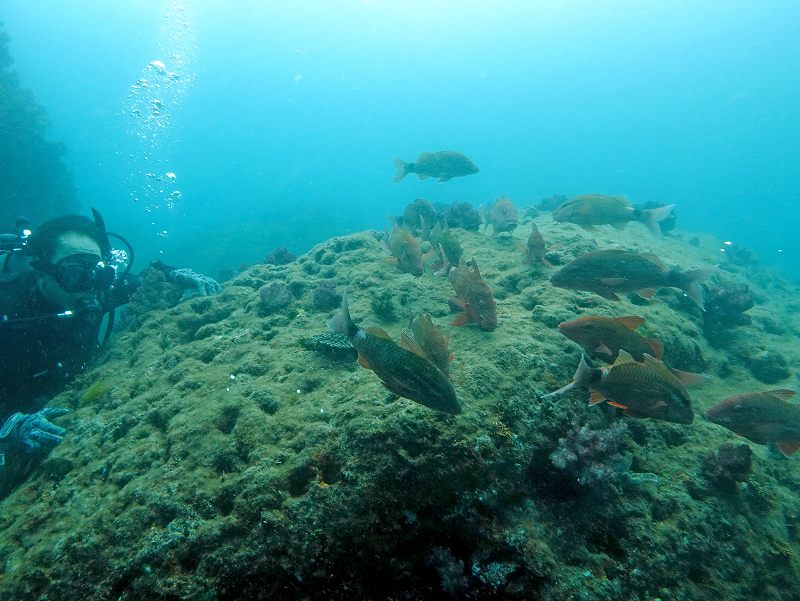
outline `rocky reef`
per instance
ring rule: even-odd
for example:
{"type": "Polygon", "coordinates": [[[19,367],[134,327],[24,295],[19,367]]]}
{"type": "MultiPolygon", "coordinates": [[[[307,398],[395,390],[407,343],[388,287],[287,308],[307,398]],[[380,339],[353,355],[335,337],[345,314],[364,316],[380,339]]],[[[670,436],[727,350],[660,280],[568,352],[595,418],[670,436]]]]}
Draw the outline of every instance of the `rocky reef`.
{"type": "MultiPolygon", "coordinates": [[[[96,365],[50,403],[73,410],[58,422],[68,429],[66,438],[0,506],[0,599],[100,599],[385,599],[700,600],[709,598],[777,601],[800,597],[800,536],[794,524],[800,511],[800,457],[781,458],[768,447],[734,441],[734,434],[701,418],[702,411],[725,396],[762,387],[746,358],[764,351],[784,357],[787,371],[775,386],[797,388],[798,291],[769,272],[747,283],[754,302],[751,323],[737,323],[723,346],[709,343],[703,312],[676,289],[662,289],[651,299],[610,301],[591,293],[555,288],[548,281],[552,268],[528,265],[521,250],[530,229],[524,223],[510,235],[493,238],[449,224],[467,256],[475,257],[497,303],[498,327],[493,331],[449,326],[451,283],[426,271],[419,279],[397,271],[373,231],[328,240],[288,264],[253,265],[227,282],[221,295],[163,306],[163,279],[149,277],[129,310],[132,316],[96,365]],[[554,399],[541,397],[570,381],[581,350],[557,331],[558,323],[588,314],[645,317],[642,334],[661,339],[670,365],[700,368],[712,378],[692,392],[696,418],[690,426],[633,418],[606,404],[590,407],[585,389],[554,399]],[[379,324],[396,340],[412,318],[426,311],[450,338],[451,378],[465,411],[453,417],[389,394],[371,371],[359,367],[346,340],[326,332],[326,322],[335,314],[333,282],[347,289],[352,317],[362,325],[379,324]]],[[[618,248],[657,253],[667,264],[690,268],[716,264],[720,242],[700,235],[692,245],[679,230],[657,240],[633,223],[623,233],[606,227],[590,233],[542,214],[535,218],[556,265],[590,249],[618,248]]]]}

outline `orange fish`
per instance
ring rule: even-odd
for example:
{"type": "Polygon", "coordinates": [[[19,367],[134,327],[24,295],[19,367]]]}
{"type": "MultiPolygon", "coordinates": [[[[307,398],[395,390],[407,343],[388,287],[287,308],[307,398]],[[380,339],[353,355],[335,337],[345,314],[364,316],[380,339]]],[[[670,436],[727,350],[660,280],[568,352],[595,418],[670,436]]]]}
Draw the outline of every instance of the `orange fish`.
{"type": "Polygon", "coordinates": [[[395,226],[392,232],[388,234],[382,243],[383,247],[390,252],[396,263],[399,270],[417,277],[421,276],[424,270],[423,259],[419,244],[416,239],[409,230],[395,226]]]}
{"type": "Polygon", "coordinates": [[[735,433],[759,444],[775,443],[784,455],[790,456],[800,448],[800,405],[787,402],[797,393],[787,389],[778,389],[765,392],[747,392],[724,399],[711,407],[705,412],[705,416],[711,421],[723,426],[735,433]]]}
{"type": "Polygon", "coordinates": [[[457,296],[447,299],[451,307],[461,311],[450,324],[454,326],[462,326],[472,322],[477,324],[481,330],[492,331],[497,327],[498,321],[495,301],[490,287],[481,277],[476,260],[472,257],[471,266],[469,268],[462,256],[458,267],[451,267],[446,255],[440,244],[440,256],[444,267],[434,274],[441,276],[448,276],[457,296]]]}
{"type": "Polygon", "coordinates": [[[588,387],[590,391],[590,405],[606,402],[613,406],[623,409],[625,415],[638,418],[651,418],[683,424],[691,424],[694,418],[691,400],[685,384],[693,384],[703,380],[703,376],[669,369],[664,363],[647,354],[644,355],[644,362],[638,363],[624,350],[620,350],[614,365],[596,369],[589,366],[583,356],[574,376],[572,383],[544,397],[548,398],[562,394],[575,387],[588,387]]]}
{"type": "Polygon", "coordinates": [[[543,237],[535,223],[536,222],[531,221],[531,231],[527,241],[526,249],[526,257],[529,264],[541,264],[550,267],[554,267],[545,257],[545,242],[543,237]]]}
{"type": "Polygon", "coordinates": [[[637,361],[643,361],[645,352],[660,360],[664,351],[661,344],[657,339],[643,337],[634,331],[645,322],[644,318],[636,316],[613,318],[598,316],[585,316],[566,322],[559,323],[558,329],[565,336],[582,346],[591,356],[599,358],[607,362],[613,362],[616,358],[619,350],[623,349],[633,356],[637,361]]]}
{"type": "Polygon", "coordinates": [[[487,212],[485,220],[487,228],[491,224],[493,228],[492,238],[498,233],[514,231],[518,224],[518,212],[511,200],[506,197],[503,197],[496,200],[487,212]]]}

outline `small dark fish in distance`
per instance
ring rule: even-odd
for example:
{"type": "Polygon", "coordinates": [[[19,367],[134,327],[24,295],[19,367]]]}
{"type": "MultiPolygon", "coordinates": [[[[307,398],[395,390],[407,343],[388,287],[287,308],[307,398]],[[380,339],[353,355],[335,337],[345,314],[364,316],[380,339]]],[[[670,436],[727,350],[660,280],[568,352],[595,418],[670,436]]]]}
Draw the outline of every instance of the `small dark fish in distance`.
{"type": "Polygon", "coordinates": [[[545,252],[546,248],[544,239],[535,222],[531,220],[531,231],[528,238],[525,250],[527,262],[530,264],[541,264],[547,267],[554,267],[545,257],[545,252]]]}
{"type": "Polygon", "coordinates": [[[797,393],[788,389],[779,389],[763,392],[747,392],[727,398],[710,407],[705,413],[706,418],[758,444],[776,444],[782,453],[787,456],[794,454],[800,447],[800,405],[788,402],[797,393]]]}
{"type": "Polygon", "coordinates": [[[610,363],[615,360],[620,349],[625,350],[637,361],[643,361],[645,353],[652,355],[657,359],[661,359],[663,352],[663,347],[658,340],[641,336],[635,330],[645,322],[644,318],[637,316],[630,316],[615,318],[600,316],[585,316],[569,321],[560,323],[558,329],[563,335],[580,345],[593,357],[599,358],[610,363]]]}
{"type": "Polygon", "coordinates": [[[543,398],[550,398],[560,395],[576,387],[585,387],[590,389],[590,405],[606,402],[623,410],[625,415],[638,418],[652,418],[682,424],[690,424],[695,419],[690,396],[686,388],[686,384],[695,384],[705,380],[705,376],[670,369],[662,362],[647,354],[644,355],[644,362],[637,362],[625,350],[620,350],[617,359],[612,366],[600,368],[590,368],[583,355],[571,383],[543,398]]]}
{"type": "Polygon", "coordinates": [[[659,223],[669,217],[675,205],[669,205],[652,209],[635,209],[624,196],[610,196],[598,194],[585,194],[570,198],[555,209],[552,216],[555,221],[562,222],[572,222],[592,232],[595,225],[610,225],[617,229],[623,230],[629,221],[638,221],[645,225],[654,236],[659,237],[661,233],[659,223]]]}
{"type": "Polygon", "coordinates": [[[704,309],[703,289],[700,285],[718,266],[685,271],[675,268],[669,269],[656,255],[649,253],[638,253],[612,249],[581,254],[550,277],[551,283],[556,287],[593,292],[610,300],[620,300],[616,293],[636,292],[644,298],[651,298],[658,288],[673,287],[683,290],[700,308],[704,309]]]}
{"type": "Polygon", "coordinates": [[[394,181],[399,183],[408,173],[416,173],[419,179],[423,180],[429,177],[437,178],[440,183],[445,182],[455,177],[465,176],[477,173],[479,169],[469,158],[460,153],[452,151],[441,151],[437,152],[425,152],[419,155],[415,162],[407,163],[398,158],[393,159],[396,170],[394,181]]]}
{"type": "Polygon", "coordinates": [[[372,370],[381,381],[384,387],[396,395],[412,400],[432,409],[451,414],[461,413],[462,409],[451,382],[446,375],[420,352],[410,351],[392,341],[386,332],[377,327],[362,329],[352,321],[349,310],[346,289],[342,296],[341,312],[327,323],[330,329],[345,335],[358,352],[358,362],[362,367],[372,370]]]}

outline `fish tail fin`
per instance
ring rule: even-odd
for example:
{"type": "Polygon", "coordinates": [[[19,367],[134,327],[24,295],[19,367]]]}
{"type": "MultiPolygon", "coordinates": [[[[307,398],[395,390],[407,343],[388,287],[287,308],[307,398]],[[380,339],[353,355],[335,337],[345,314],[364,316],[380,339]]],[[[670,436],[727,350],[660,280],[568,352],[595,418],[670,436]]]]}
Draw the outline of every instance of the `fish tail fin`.
{"type": "Polygon", "coordinates": [[[675,276],[677,280],[676,286],[680,288],[705,312],[704,301],[704,294],[701,285],[720,265],[715,265],[710,267],[691,270],[683,272],[677,272],[675,276]]]}
{"type": "Polygon", "coordinates": [[[593,371],[586,361],[585,357],[583,354],[580,362],[573,377],[573,381],[559,389],[551,393],[542,396],[542,399],[549,399],[563,394],[571,390],[576,387],[588,387],[592,381],[593,375],[593,371]]]}
{"type": "Polygon", "coordinates": [[[638,212],[638,219],[646,226],[653,236],[657,237],[657,238],[661,236],[660,222],[666,219],[671,215],[675,205],[673,204],[651,209],[646,209],[638,212]]]}
{"type": "Polygon", "coordinates": [[[358,328],[352,320],[349,310],[347,291],[344,287],[342,294],[341,311],[327,322],[328,327],[334,331],[350,337],[354,335],[358,328]]]}
{"type": "Polygon", "coordinates": [[[396,171],[394,177],[394,182],[399,182],[409,173],[408,164],[398,158],[394,158],[394,164],[396,171]]]}

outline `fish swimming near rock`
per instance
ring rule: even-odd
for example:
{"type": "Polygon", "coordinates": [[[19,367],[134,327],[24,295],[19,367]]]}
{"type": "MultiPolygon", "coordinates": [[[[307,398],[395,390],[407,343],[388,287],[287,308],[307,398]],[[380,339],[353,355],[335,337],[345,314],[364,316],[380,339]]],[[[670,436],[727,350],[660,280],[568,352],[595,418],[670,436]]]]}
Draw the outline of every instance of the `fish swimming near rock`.
{"type": "Polygon", "coordinates": [[[352,321],[349,310],[346,289],[342,296],[341,312],[327,323],[330,329],[345,335],[358,352],[358,361],[361,366],[374,372],[388,390],[396,395],[412,400],[432,409],[451,414],[458,414],[463,410],[449,378],[417,348],[413,351],[396,344],[385,331],[377,327],[362,329],[352,321]]]}
{"type": "Polygon", "coordinates": [[[626,350],[636,361],[644,361],[644,353],[650,354],[657,359],[661,359],[663,352],[663,347],[657,339],[640,336],[635,330],[645,322],[644,318],[637,316],[630,316],[615,318],[600,316],[585,316],[570,321],[559,323],[558,328],[559,332],[582,347],[593,357],[599,358],[610,363],[616,359],[620,349],[626,350]]]}
{"type": "Polygon", "coordinates": [[[787,400],[795,396],[796,392],[788,389],[779,389],[763,392],[747,392],[727,398],[710,407],[705,413],[706,418],[758,444],[767,444],[774,443],[785,456],[793,455],[800,447],[800,404],[789,403],[787,400]]]}
{"type": "MultiPolygon", "coordinates": [[[[454,357],[449,350],[449,337],[443,334],[440,328],[434,324],[429,314],[425,313],[413,319],[410,325],[414,340],[427,358],[443,372],[449,378],[450,364],[454,357]]],[[[400,344],[409,351],[411,347],[405,339],[407,337],[404,333],[400,344]]]]}
{"type": "Polygon", "coordinates": [[[635,291],[644,298],[650,298],[659,287],[673,287],[681,289],[702,309],[704,308],[703,290],[700,285],[718,266],[685,271],[675,268],[670,269],[655,255],[648,253],[643,254],[619,250],[602,250],[581,255],[577,257],[554,274],[550,279],[553,285],[563,288],[593,292],[610,300],[620,300],[616,294],[635,291]]]}
{"type": "Polygon", "coordinates": [[[503,232],[512,232],[518,225],[519,218],[517,209],[509,198],[503,197],[495,200],[495,201],[486,213],[485,218],[486,228],[491,225],[493,229],[492,233],[492,237],[503,232]]]}
{"type": "Polygon", "coordinates": [[[469,158],[460,153],[452,151],[441,151],[437,152],[425,152],[419,155],[415,162],[407,163],[398,158],[394,159],[394,163],[396,170],[394,181],[399,183],[408,173],[416,173],[419,179],[423,180],[429,177],[438,178],[438,182],[445,182],[455,177],[461,177],[477,173],[479,169],[469,158]]]}
{"type": "Polygon", "coordinates": [[[629,221],[638,221],[645,225],[652,234],[658,238],[661,234],[659,223],[669,217],[675,205],[669,205],[652,209],[635,209],[625,196],[610,196],[598,194],[585,194],[571,197],[554,210],[552,215],[554,220],[560,222],[570,222],[578,225],[588,230],[593,230],[595,225],[610,225],[618,229],[624,229],[629,221]]]}
{"type": "Polygon", "coordinates": [[[495,301],[490,287],[481,277],[476,260],[472,258],[471,267],[467,265],[463,257],[457,267],[451,267],[446,255],[440,245],[440,254],[444,267],[435,275],[446,276],[453,286],[456,296],[448,299],[450,307],[460,311],[450,324],[454,326],[461,326],[471,323],[476,323],[481,330],[492,331],[497,327],[498,321],[495,301]]]}
{"type": "Polygon", "coordinates": [[[382,242],[384,249],[389,251],[397,265],[399,270],[417,277],[421,276],[424,270],[424,263],[419,243],[410,231],[402,227],[395,226],[391,233],[388,233],[382,242]]]}
{"type": "Polygon", "coordinates": [[[586,387],[590,389],[590,405],[606,402],[623,410],[625,415],[638,418],[652,418],[682,424],[691,424],[694,418],[691,399],[684,383],[697,383],[703,376],[669,369],[664,363],[647,354],[644,355],[644,362],[637,362],[625,350],[620,350],[617,358],[613,365],[601,368],[591,368],[583,355],[573,378],[573,382],[543,398],[550,398],[564,393],[575,387],[586,387]]]}
{"type": "Polygon", "coordinates": [[[544,239],[535,222],[531,221],[531,231],[527,240],[525,251],[526,259],[529,264],[540,264],[550,268],[554,266],[549,262],[545,256],[545,252],[546,248],[544,239]]]}

